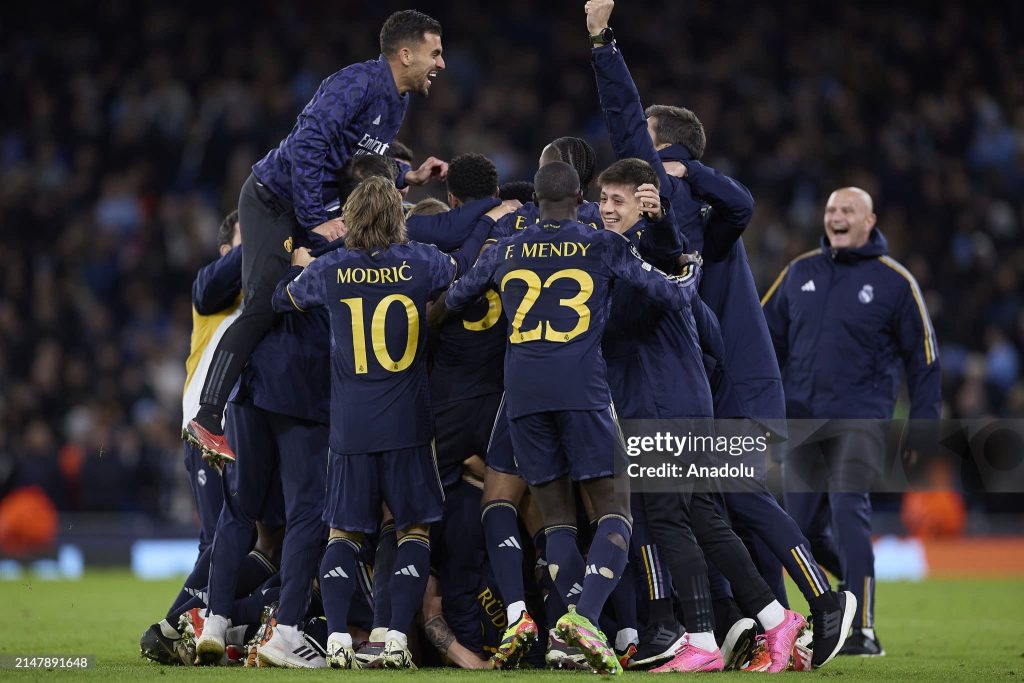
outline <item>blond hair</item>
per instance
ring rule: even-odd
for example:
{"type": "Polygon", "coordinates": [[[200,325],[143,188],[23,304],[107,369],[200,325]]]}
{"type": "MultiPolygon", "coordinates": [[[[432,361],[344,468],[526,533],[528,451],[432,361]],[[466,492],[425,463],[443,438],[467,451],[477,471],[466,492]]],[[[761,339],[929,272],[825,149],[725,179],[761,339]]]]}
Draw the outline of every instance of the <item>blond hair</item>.
{"type": "Polygon", "coordinates": [[[451,209],[447,204],[435,198],[428,197],[420,201],[409,210],[408,216],[420,215],[424,216],[435,215],[447,212],[451,209]]]}
{"type": "Polygon", "coordinates": [[[362,181],[350,194],[343,208],[343,219],[347,229],[345,240],[346,248],[353,249],[371,250],[375,248],[385,248],[394,243],[406,243],[408,239],[402,207],[402,198],[395,185],[393,180],[379,177],[371,177],[362,181]]]}

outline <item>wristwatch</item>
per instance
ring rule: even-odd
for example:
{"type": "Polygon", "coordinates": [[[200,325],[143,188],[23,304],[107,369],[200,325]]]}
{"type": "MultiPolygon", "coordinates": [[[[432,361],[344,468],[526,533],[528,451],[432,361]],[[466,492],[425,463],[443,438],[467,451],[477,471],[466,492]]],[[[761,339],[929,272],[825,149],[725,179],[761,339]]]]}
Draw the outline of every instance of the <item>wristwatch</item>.
{"type": "Polygon", "coordinates": [[[614,41],[614,33],[613,29],[609,27],[606,27],[596,34],[590,36],[590,41],[593,48],[601,47],[614,41]]]}

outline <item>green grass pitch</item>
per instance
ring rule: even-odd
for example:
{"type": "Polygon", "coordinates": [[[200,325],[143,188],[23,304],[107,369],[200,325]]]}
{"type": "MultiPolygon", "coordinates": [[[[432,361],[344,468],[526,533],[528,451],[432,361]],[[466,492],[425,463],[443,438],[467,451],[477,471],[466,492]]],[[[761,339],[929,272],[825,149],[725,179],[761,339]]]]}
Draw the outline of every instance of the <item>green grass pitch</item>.
{"type": "MultiPolygon", "coordinates": [[[[0,582],[0,655],[94,655],[98,663],[87,671],[0,671],[0,681],[88,679],[121,681],[158,680],[165,682],[203,680],[229,681],[252,677],[262,680],[305,681],[358,677],[365,680],[399,677],[430,683],[446,680],[471,683],[479,679],[530,678],[553,681],[580,680],[588,674],[569,672],[466,672],[449,669],[412,672],[360,672],[227,669],[204,669],[160,666],[139,658],[137,641],[142,631],[162,614],[180,586],[180,581],[143,582],[131,577],[128,573],[92,572],[80,581],[45,581],[29,578],[0,582]]],[[[888,653],[883,659],[838,658],[821,671],[808,674],[788,673],[784,677],[822,677],[841,683],[871,680],[995,680],[1024,682],[1024,580],[933,580],[919,583],[880,583],[877,592],[879,635],[888,653]]],[[[737,678],[757,674],[714,674],[718,678],[737,678]]],[[[797,592],[790,588],[797,607],[805,608],[797,592]]],[[[629,673],[626,680],[636,680],[649,674],[629,673]]]]}

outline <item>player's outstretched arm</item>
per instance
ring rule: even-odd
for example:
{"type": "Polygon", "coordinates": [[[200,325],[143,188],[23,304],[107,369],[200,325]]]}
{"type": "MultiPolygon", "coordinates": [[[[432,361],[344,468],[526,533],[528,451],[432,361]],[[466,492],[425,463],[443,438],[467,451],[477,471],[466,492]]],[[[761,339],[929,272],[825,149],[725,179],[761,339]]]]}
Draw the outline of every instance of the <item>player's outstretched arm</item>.
{"type": "Polygon", "coordinates": [[[450,252],[460,247],[472,234],[480,217],[501,204],[498,198],[483,198],[467,202],[449,211],[433,215],[416,215],[407,217],[406,222],[407,231],[410,239],[419,242],[435,245],[443,251],[450,252]]]}
{"type": "MultiPolygon", "coordinates": [[[[618,159],[635,157],[645,160],[655,168],[661,183],[667,190],[669,181],[648,131],[646,117],[640,96],[621,52],[614,44],[593,48],[591,61],[596,77],[599,99],[609,132],[613,148],[618,159]]],[[[592,36],[607,27],[614,4],[613,0],[589,0],[586,4],[587,27],[592,36]]]]}
{"type": "Polygon", "coordinates": [[[503,242],[499,242],[495,248],[490,248],[483,253],[472,268],[452,284],[447,293],[445,303],[448,309],[455,311],[460,310],[474,301],[491,285],[493,277],[499,263],[503,242]]]}
{"type": "Polygon", "coordinates": [[[693,254],[683,267],[680,275],[668,275],[643,260],[625,237],[612,233],[606,233],[606,247],[603,252],[604,263],[615,276],[628,282],[641,290],[646,297],[666,309],[683,309],[689,307],[693,298],[697,296],[701,263],[700,255],[693,254]]]}
{"type": "Polygon", "coordinates": [[[241,273],[242,247],[238,246],[219,258],[200,269],[193,284],[192,293],[193,306],[200,315],[210,315],[230,307],[238,297],[241,287],[241,273]]]}
{"type": "Polygon", "coordinates": [[[741,236],[752,218],[754,206],[753,196],[745,186],[732,178],[695,160],[685,161],[686,171],[685,181],[690,187],[694,197],[710,205],[710,212],[705,229],[704,251],[710,260],[715,261],[723,259],[734,244],[741,236]]]}
{"type": "Polygon", "coordinates": [[[424,632],[428,640],[437,650],[444,657],[461,668],[468,669],[487,669],[491,668],[489,661],[482,658],[461,644],[457,639],[444,617],[442,610],[442,599],[438,589],[437,578],[429,576],[422,604],[422,609],[424,632]]]}
{"type": "Polygon", "coordinates": [[[276,287],[272,300],[273,309],[277,312],[297,311],[305,312],[314,307],[325,304],[326,289],[321,274],[323,261],[314,260],[306,248],[297,248],[292,255],[292,266],[276,287]]]}
{"type": "Polygon", "coordinates": [[[669,199],[661,195],[659,189],[648,182],[637,187],[635,195],[643,212],[643,216],[647,221],[647,229],[642,231],[639,241],[639,252],[643,258],[666,272],[675,272],[675,265],[678,259],[685,251],[685,238],[677,228],[669,199]]]}

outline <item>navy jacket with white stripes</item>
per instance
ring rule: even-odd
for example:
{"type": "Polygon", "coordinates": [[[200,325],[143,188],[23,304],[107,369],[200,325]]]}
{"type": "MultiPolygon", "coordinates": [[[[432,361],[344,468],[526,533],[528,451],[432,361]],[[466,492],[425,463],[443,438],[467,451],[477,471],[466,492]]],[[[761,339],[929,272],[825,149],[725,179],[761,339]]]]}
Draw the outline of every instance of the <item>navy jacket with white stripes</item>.
{"type": "Polygon", "coordinates": [[[867,245],[856,249],[833,249],[825,237],[820,248],[794,259],[782,272],[761,301],[782,371],[788,418],[891,419],[901,379],[901,366],[905,372],[911,401],[910,419],[939,418],[941,394],[938,348],[933,329],[919,286],[908,270],[888,255],[887,242],[877,227],[871,231],[867,245]]]}

